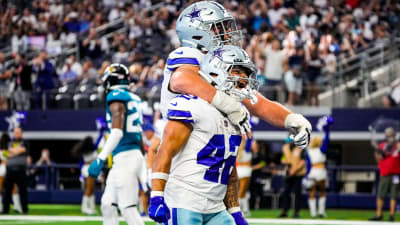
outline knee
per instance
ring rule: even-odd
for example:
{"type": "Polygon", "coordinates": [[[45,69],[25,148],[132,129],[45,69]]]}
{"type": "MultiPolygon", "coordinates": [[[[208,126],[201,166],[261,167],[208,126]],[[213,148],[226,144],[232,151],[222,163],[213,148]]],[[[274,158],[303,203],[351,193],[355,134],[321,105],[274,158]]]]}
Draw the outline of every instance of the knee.
{"type": "Polygon", "coordinates": [[[104,202],[102,200],[101,205],[101,210],[104,217],[111,216],[115,213],[117,209],[114,205],[113,207],[113,204],[109,202],[110,203],[104,202]]]}

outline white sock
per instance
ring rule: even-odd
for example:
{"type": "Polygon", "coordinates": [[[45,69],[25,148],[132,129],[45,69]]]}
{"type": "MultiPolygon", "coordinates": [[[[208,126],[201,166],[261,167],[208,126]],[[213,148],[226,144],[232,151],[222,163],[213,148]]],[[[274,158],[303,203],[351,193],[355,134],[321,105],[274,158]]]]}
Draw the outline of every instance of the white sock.
{"type": "Polygon", "coordinates": [[[112,204],[108,204],[106,205],[102,204],[101,207],[103,221],[103,225],[119,225],[118,216],[117,207],[110,205],[112,204]]]}
{"type": "Polygon", "coordinates": [[[125,221],[128,225],[145,225],[143,220],[139,213],[138,212],[136,207],[130,207],[123,209],[121,212],[122,216],[124,217],[125,221]]]}
{"type": "Polygon", "coordinates": [[[81,206],[81,211],[84,213],[86,213],[88,209],[89,203],[88,205],[88,200],[89,200],[88,196],[84,195],[83,196],[81,206]]]}
{"type": "Polygon", "coordinates": [[[244,211],[245,203],[246,199],[244,198],[239,198],[239,205],[241,209],[242,213],[244,211]]]}
{"type": "Polygon", "coordinates": [[[96,211],[95,197],[94,194],[88,197],[88,200],[89,198],[88,203],[89,208],[94,214],[96,211]]]}
{"type": "Polygon", "coordinates": [[[248,215],[246,216],[250,216],[250,210],[249,206],[250,194],[248,191],[245,196],[244,207],[243,206],[244,212],[248,215]]]}
{"type": "Polygon", "coordinates": [[[325,215],[326,199],[325,195],[324,197],[320,197],[318,201],[318,209],[319,215],[325,215]]]}
{"type": "Polygon", "coordinates": [[[316,199],[309,199],[308,201],[310,212],[311,217],[316,217],[316,199]]]}
{"type": "Polygon", "coordinates": [[[21,205],[20,198],[19,194],[13,194],[12,197],[14,208],[14,210],[20,213],[22,213],[22,209],[21,205]]]}

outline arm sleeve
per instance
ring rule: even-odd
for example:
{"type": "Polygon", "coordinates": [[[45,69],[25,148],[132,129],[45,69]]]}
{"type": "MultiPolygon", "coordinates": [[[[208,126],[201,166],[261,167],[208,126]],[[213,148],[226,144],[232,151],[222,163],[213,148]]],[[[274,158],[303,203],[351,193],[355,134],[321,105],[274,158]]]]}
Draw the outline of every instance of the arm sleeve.
{"type": "Polygon", "coordinates": [[[330,141],[330,132],[328,129],[325,133],[325,136],[322,143],[321,148],[320,148],[322,153],[326,154],[326,152],[327,152],[330,141]]]}

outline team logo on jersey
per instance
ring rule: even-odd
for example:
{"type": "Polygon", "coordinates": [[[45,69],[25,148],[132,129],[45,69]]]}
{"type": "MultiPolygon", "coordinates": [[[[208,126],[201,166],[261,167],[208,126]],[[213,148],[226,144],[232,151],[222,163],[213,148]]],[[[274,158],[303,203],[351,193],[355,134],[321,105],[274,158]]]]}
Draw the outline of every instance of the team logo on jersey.
{"type": "Polygon", "coordinates": [[[193,21],[197,20],[201,22],[203,22],[202,18],[200,16],[200,12],[204,9],[206,8],[198,9],[197,8],[195,5],[190,13],[185,15],[185,16],[190,18],[190,22],[195,22],[193,21]]]}

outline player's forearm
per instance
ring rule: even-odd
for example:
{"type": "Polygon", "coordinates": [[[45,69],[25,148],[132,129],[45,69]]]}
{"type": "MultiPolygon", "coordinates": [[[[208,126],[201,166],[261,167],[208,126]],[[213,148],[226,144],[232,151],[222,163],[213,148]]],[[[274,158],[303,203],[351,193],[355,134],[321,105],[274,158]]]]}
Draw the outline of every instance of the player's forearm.
{"type": "Polygon", "coordinates": [[[227,191],[224,200],[223,200],[226,207],[228,209],[239,206],[238,195],[238,182],[239,182],[237,174],[236,167],[234,167],[232,172],[227,186],[227,191]]]}
{"type": "Polygon", "coordinates": [[[193,71],[193,70],[182,68],[172,74],[170,81],[170,86],[171,90],[175,92],[194,95],[198,97],[211,103],[215,94],[216,94],[216,89],[202,78],[198,74],[198,73],[193,71]]]}
{"type": "Polygon", "coordinates": [[[164,130],[163,139],[160,148],[155,157],[152,169],[152,187],[153,191],[164,191],[165,184],[168,179],[168,175],[170,171],[171,163],[173,157],[179,152],[182,147],[187,141],[190,135],[192,129],[190,125],[180,122],[174,121],[169,121],[166,126],[164,130]]]}
{"type": "Polygon", "coordinates": [[[260,94],[257,94],[258,102],[255,104],[250,104],[252,103],[248,100],[243,101],[243,102],[246,107],[250,112],[252,114],[277,127],[284,127],[285,120],[288,115],[292,113],[291,111],[279,103],[274,101],[271,101],[266,98],[260,94]]]}
{"type": "Polygon", "coordinates": [[[170,170],[172,157],[171,151],[165,148],[160,148],[159,152],[156,154],[152,168],[152,190],[155,191],[164,191],[166,181],[167,181],[170,170]],[[155,174],[157,174],[164,177],[161,179],[156,178],[155,174]]]}

